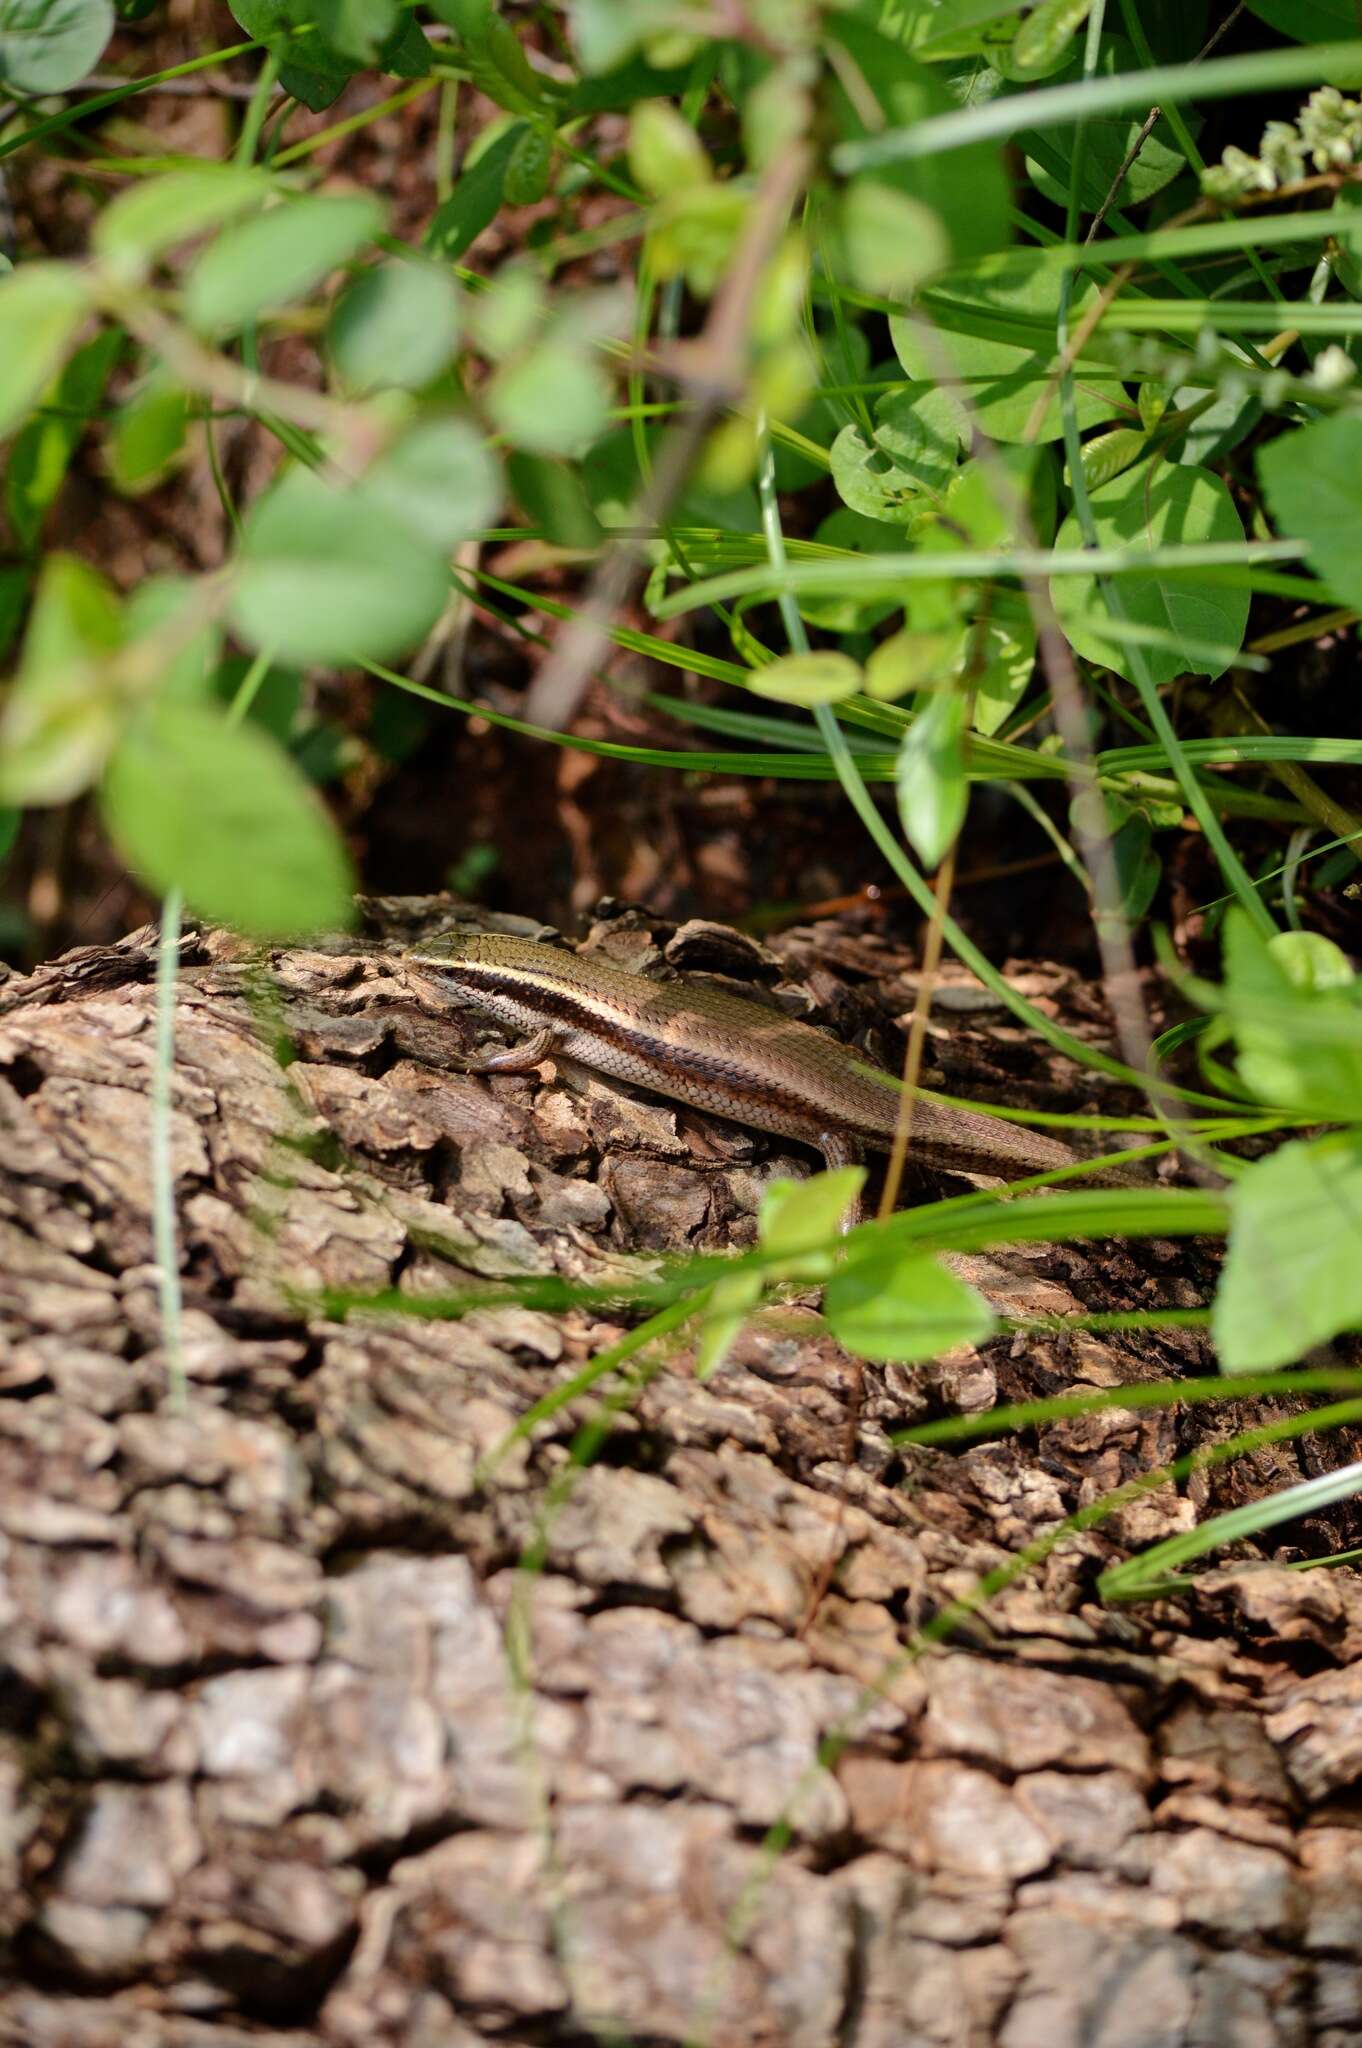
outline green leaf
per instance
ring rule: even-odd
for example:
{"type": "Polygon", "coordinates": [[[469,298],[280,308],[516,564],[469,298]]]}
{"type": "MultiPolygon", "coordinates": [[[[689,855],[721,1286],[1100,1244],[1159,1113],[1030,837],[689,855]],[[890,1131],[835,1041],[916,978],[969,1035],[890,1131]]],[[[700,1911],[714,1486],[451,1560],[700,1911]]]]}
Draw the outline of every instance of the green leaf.
{"type": "Polygon", "coordinates": [[[740,1271],[720,1278],[711,1290],[696,1346],[696,1378],[703,1382],[718,1369],[751,1310],[761,1298],[764,1277],[757,1271],[740,1271]]]}
{"type": "Polygon", "coordinates": [[[941,689],[930,695],[905,733],[897,755],[895,775],[899,814],[906,836],[926,868],[935,869],[957,839],[969,804],[963,749],[967,702],[960,690],[941,689]]]}
{"type": "Polygon", "coordinates": [[[408,526],[391,524],[359,487],[337,492],[307,469],[293,469],[251,510],[243,537],[231,610],[234,625],[248,643],[269,649],[283,659],[336,665],[391,657],[419,643],[439,616],[449,591],[443,556],[417,540],[408,526]]]}
{"type": "MultiPolygon", "coordinates": [[[[946,86],[912,57],[899,41],[873,27],[856,12],[829,12],[822,32],[840,46],[842,61],[827,81],[833,119],[843,140],[858,139],[879,128],[909,126],[954,104],[946,86]],[[867,121],[878,106],[880,118],[867,121]]],[[[951,259],[958,262],[998,247],[1008,239],[1008,192],[1000,153],[992,144],[973,144],[949,156],[930,156],[877,170],[876,178],[917,203],[934,222],[934,235],[945,237],[951,259]]]]}
{"type": "Polygon", "coordinates": [[[413,12],[406,13],[380,50],[376,67],[392,75],[412,79],[428,76],[432,69],[431,46],[413,12]]]}
{"type": "Polygon", "coordinates": [[[953,254],[946,230],[934,212],[917,198],[865,173],[852,180],[843,197],[839,220],[843,256],[850,279],[862,291],[889,299],[907,299],[922,283],[948,266],[953,254]]]}
{"type": "Polygon", "coordinates": [[[968,670],[974,693],[973,727],[985,738],[996,733],[1022,700],[1034,670],[1037,645],[1036,625],[1023,592],[996,587],[990,594],[987,617],[982,629],[976,626],[966,635],[955,676],[962,680],[968,670]]]}
{"type": "Polygon", "coordinates": [[[839,1231],[850,1205],[857,1199],[867,1178],[864,1167],[850,1166],[826,1171],[803,1181],[776,1180],[764,1191],[759,1216],[759,1241],[765,1250],[782,1258],[798,1256],[827,1244],[839,1231]]]}
{"type": "Polygon", "coordinates": [[[1212,1326],[1223,1372],[1237,1374],[1288,1366],[1342,1331],[1362,1327],[1362,1133],[1348,1132],[1313,1142],[1293,1141],[1250,1168],[1229,1191],[1231,1222],[1227,1257],[1213,1306],[1212,1326]]]}
{"type": "Polygon", "coordinates": [[[0,863],[7,857],[16,842],[22,819],[22,813],[18,808],[6,806],[0,808],[0,863]]]}
{"type": "Polygon", "coordinates": [[[116,413],[108,437],[107,452],[110,472],[117,489],[130,495],[155,487],[178,457],[186,441],[190,403],[189,394],[155,372],[116,413]]]}
{"type": "Polygon", "coordinates": [[[878,1362],[921,1362],[961,1346],[981,1344],[993,1333],[997,1322],[984,1299],[929,1255],[879,1246],[848,1262],[827,1282],[823,1314],[836,1339],[852,1354],[878,1362]]]}
{"type": "Polygon", "coordinates": [[[1301,43],[1326,43],[1351,38],[1357,34],[1357,19],[1354,0],[1248,0],[1249,10],[1284,36],[1301,43]]]}
{"type": "Polygon", "coordinates": [[[643,191],[654,199],[664,199],[711,180],[713,173],[711,162],[693,127],[665,100],[643,100],[634,108],[629,125],[628,160],[631,175],[643,191]]]}
{"type": "Polygon", "coordinates": [[[675,0],[572,0],[570,11],[573,39],[584,70],[589,74],[609,72],[642,45],[666,33],[678,11],[675,0]]]}
{"type": "Polygon", "coordinates": [[[17,676],[0,710],[0,803],[57,804],[81,794],[98,774],[116,738],[121,716],[120,701],[108,674],[109,657],[121,647],[125,632],[117,598],[111,587],[84,563],[70,555],[52,554],[44,561],[17,676]]]}
{"type": "Polygon", "coordinates": [[[530,131],[526,122],[513,123],[479,154],[475,163],[461,175],[449,197],[436,209],[425,238],[426,249],[451,263],[457,262],[491,222],[502,204],[505,174],[521,136],[530,131]]]}
{"type": "Polygon", "coordinates": [[[1329,984],[1309,989],[1292,977],[1300,973],[1304,960],[1267,943],[1236,905],[1227,912],[1224,927],[1224,1007],[1239,1049],[1238,1070],[1245,1087],[1266,1103],[1325,1120],[1351,1121],[1362,1106],[1362,1014],[1351,975],[1344,987],[1329,984]]]}
{"type": "Polygon", "coordinates": [[[398,23],[398,0],[310,0],[307,12],[316,23],[325,44],[340,57],[358,66],[375,64],[382,47],[392,35],[398,23]]]}
{"type": "Polygon", "coordinates": [[[1357,979],[1351,964],[1341,948],[1321,933],[1301,930],[1276,933],[1267,943],[1267,950],[1293,987],[1309,992],[1322,990],[1354,987],[1357,979]]]}
{"type": "MultiPolygon", "coordinates": [[[[799,599],[799,612],[811,624],[838,634],[871,630],[898,609],[892,598],[874,597],[868,600],[849,590],[842,592],[806,594],[799,599]]],[[[902,543],[901,530],[885,522],[869,519],[844,505],[838,507],[820,523],[813,538],[819,545],[839,548],[857,555],[898,550],[902,543]]]]}
{"type": "Polygon", "coordinates": [[[508,478],[516,499],[530,521],[552,544],[572,549],[593,550],[600,546],[605,533],[585,489],[581,465],[512,452],[507,461],[508,478]]]}
{"type": "Polygon", "coordinates": [[[99,333],[72,356],[57,381],[49,409],[30,419],[15,438],[5,470],[5,504],[11,525],[22,548],[29,552],[36,546],[46,512],[56,500],[91,413],[97,408],[110,374],[123,346],[123,334],[110,328],[99,333]]]}
{"type": "Polygon", "coordinates": [[[88,287],[75,267],[56,262],[24,264],[0,278],[0,436],[10,435],[61,368],[71,341],[90,309],[88,287]]]}
{"type": "Polygon", "coordinates": [[[359,66],[334,49],[314,26],[291,19],[292,9],[280,0],[229,0],[232,14],[246,32],[264,43],[282,59],[279,77],[280,87],[313,112],[321,112],[335,101],[359,66]],[[296,33],[295,28],[309,27],[309,33],[296,33]]]}
{"type": "Polygon", "coordinates": [[[446,271],[420,261],[390,262],[367,270],[341,293],[328,325],[328,351],[341,381],[349,390],[360,394],[385,387],[420,388],[444,370],[457,343],[459,330],[459,294],[453,279],[446,271]]]}
{"type": "Polygon", "coordinates": [[[895,701],[914,691],[935,687],[959,667],[966,639],[962,628],[953,621],[949,625],[921,627],[909,625],[879,642],[867,659],[864,686],[867,694],[878,701],[895,701]]]}
{"type": "Polygon", "coordinates": [[[129,652],[143,672],[137,679],[139,696],[202,700],[210,695],[221,652],[221,631],[214,620],[203,618],[202,587],[191,578],[165,575],[150,577],[139,584],[126,603],[125,634],[129,652]]]}
{"type": "Polygon", "coordinates": [[[554,148],[554,131],[546,124],[526,127],[520,135],[506,167],[503,182],[503,196],[506,204],[517,207],[537,204],[547,193],[553,166],[554,148]]]}
{"type": "Polygon", "coordinates": [[[204,705],[169,700],[148,706],[133,721],[109,762],[99,794],[108,830],[131,867],[160,894],[179,886],[192,912],[260,938],[294,938],[350,924],[353,914],[351,869],[335,827],[301,774],[266,734],[246,723],[233,726],[222,714],[204,705]]]}
{"type": "Polygon", "coordinates": [[[862,688],[862,672],[859,664],[846,654],[832,650],[816,650],[785,656],[749,673],[746,687],[755,695],[806,708],[816,705],[836,703],[856,694],[862,688]]]}
{"type": "Polygon", "coordinates": [[[6,656],[18,630],[28,596],[32,571],[23,565],[0,565],[0,660],[6,656]]]}
{"type": "Polygon", "coordinates": [[[500,503],[501,481],[497,461],[484,436],[471,421],[461,418],[429,418],[414,427],[368,470],[359,489],[376,522],[391,518],[442,555],[492,521],[500,503]]]}
{"type": "Polygon", "coordinates": [[[191,324],[203,332],[218,335],[235,332],[260,315],[303,297],[374,238],[383,226],[383,209],[377,201],[365,195],[318,195],[283,203],[215,239],[197,260],[186,282],[185,309],[191,324]]]}
{"type": "Polygon", "coordinates": [[[60,93],[72,87],[94,67],[114,31],[112,0],[0,0],[0,87],[35,96],[60,93]]]}
{"type": "Polygon", "coordinates": [[[161,254],[178,244],[222,225],[263,202],[270,189],[268,179],[258,169],[227,164],[204,164],[144,180],[123,192],[97,215],[91,231],[91,249],[125,281],[139,280],[161,254]]]}
{"type": "Polygon", "coordinates": [[[612,393],[610,384],[593,357],[551,335],[503,366],[489,384],[484,398],[490,418],[513,445],[530,453],[551,457],[580,457],[607,426],[612,393]]]}
{"type": "MultiPolygon", "coordinates": [[[[1143,116],[1121,114],[1090,119],[1083,126],[1084,150],[1079,197],[1084,212],[1093,212],[1105,202],[1125,208],[1140,207],[1166,187],[1185,168],[1185,158],[1165,117],[1156,123],[1152,133],[1145,134],[1143,116]],[[1132,161],[1131,152],[1138,139],[1140,146],[1132,161]]],[[[1056,205],[1066,205],[1071,175],[1073,130],[1059,130],[1019,135],[1018,143],[1027,153],[1027,172],[1037,190],[1056,205]]],[[[1109,78],[1138,68],[1131,44],[1119,36],[1103,36],[1096,75],[1109,78]]],[[[1061,76],[1077,78],[1080,74],[1081,59],[1074,57],[1061,76]]],[[[1201,123],[1190,106],[1184,112],[1193,134],[1201,123]]]]}
{"type": "Polygon", "coordinates": [[[1362,416],[1339,412],[1276,438],[1258,453],[1258,471],[1274,523],[1282,535],[1307,542],[1312,560],[1341,603],[1362,606],[1362,416]]]}
{"type": "MultiPolygon", "coordinates": [[[[1162,465],[1152,475],[1143,469],[1121,476],[1090,496],[1098,546],[1140,549],[1181,543],[1243,541],[1243,528],[1229,491],[1219,477],[1190,465],[1162,465]]],[[[1153,569],[1120,577],[1120,597],[1126,615],[1133,623],[1171,636],[1171,645],[1142,644],[1143,662],[1157,685],[1186,673],[1218,676],[1229,663],[1206,654],[1207,647],[1240,648],[1247,627],[1249,590],[1171,577],[1153,569]]],[[[1125,677],[1131,677],[1130,650],[1117,637],[1121,622],[1112,622],[1096,579],[1085,577],[1055,578],[1051,596],[1059,622],[1078,654],[1125,677]]],[[[1068,516],[1054,542],[1058,550],[1082,548],[1085,539],[1076,515],[1068,516]]]]}
{"type": "MultiPolygon", "coordinates": [[[[956,416],[958,439],[968,443],[973,422],[992,439],[1008,442],[1027,441],[1038,402],[1045,401],[1036,438],[1043,442],[1060,438],[1063,426],[1054,371],[1055,353],[1052,341],[1032,347],[992,338],[986,330],[989,319],[1008,314],[1043,320],[1052,333],[1058,314],[1060,278],[1056,272],[1038,272],[1023,254],[990,266],[986,278],[957,273],[933,286],[923,306],[935,329],[908,318],[892,317],[889,330],[900,361],[909,379],[941,386],[956,416]],[[959,382],[959,394],[943,388],[951,372],[959,382]]],[[[1079,426],[1086,428],[1127,409],[1128,401],[1119,380],[1083,373],[1077,379],[1075,397],[1079,426]]],[[[1079,326],[1094,291],[1086,285],[1073,290],[1070,317],[1071,332],[1079,326]]]]}

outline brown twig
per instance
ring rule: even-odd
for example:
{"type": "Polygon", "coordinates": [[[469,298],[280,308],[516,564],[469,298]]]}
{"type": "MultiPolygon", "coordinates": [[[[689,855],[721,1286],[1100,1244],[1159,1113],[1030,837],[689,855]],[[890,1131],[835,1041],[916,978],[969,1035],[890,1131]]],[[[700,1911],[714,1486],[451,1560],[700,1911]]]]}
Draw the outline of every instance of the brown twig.
{"type": "MultiPolygon", "coordinates": [[[[641,503],[641,527],[655,532],[682,487],[714,420],[742,395],[748,333],[755,296],[769,257],[807,177],[811,156],[806,144],[784,150],[763,174],[730,268],[699,338],[674,347],[667,359],[693,405],[665,441],[641,503]]],[[[606,648],[610,625],[628,593],[643,556],[641,542],[621,541],[601,566],[580,610],[555,642],[554,650],[527,694],[525,718],[552,731],[567,727],[606,648]]]]}

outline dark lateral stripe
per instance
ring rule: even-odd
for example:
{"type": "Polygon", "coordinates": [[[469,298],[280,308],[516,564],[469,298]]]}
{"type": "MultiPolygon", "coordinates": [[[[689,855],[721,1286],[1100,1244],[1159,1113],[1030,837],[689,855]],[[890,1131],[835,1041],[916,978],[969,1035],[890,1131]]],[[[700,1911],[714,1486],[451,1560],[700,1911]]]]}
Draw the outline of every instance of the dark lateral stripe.
{"type": "Polygon", "coordinates": [[[673,1093],[672,1083],[692,1075],[731,1098],[736,1121],[749,1121],[754,1100],[795,1125],[816,1133],[822,1128],[845,1124],[846,1119],[829,1108],[825,1121],[815,1101],[748,1072],[743,1075],[698,1049],[657,1038],[565,986],[529,981],[525,976],[484,963],[460,962],[450,973],[467,972],[467,984],[475,993],[483,989],[510,997],[560,1023],[594,1036],[617,1050],[658,1068],[665,1078],[656,1085],[663,1094],[673,1093]]]}

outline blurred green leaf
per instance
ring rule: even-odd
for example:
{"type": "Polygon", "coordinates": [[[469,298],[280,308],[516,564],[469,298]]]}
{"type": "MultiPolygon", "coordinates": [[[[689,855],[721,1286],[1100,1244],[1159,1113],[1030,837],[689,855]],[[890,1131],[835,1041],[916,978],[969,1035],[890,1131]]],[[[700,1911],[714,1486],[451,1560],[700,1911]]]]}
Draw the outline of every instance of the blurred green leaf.
{"type": "Polygon", "coordinates": [[[927,1360],[958,1347],[983,1343],[996,1329],[996,1318],[980,1295],[928,1255],[916,1251],[905,1253],[880,1245],[849,1261],[830,1278],[824,1295],[824,1316],[834,1336],[850,1353],[877,1362],[913,1363],[927,1360]]]}
{"type": "Polygon", "coordinates": [[[803,707],[839,702],[857,693],[862,688],[862,672],[859,664],[846,654],[833,650],[815,650],[785,656],[751,672],[747,679],[747,687],[755,695],[803,707]]]}
{"type": "Polygon", "coordinates": [[[186,281],[185,310],[190,322],[203,333],[221,335],[235,332],[255,318],[303,296],[376,237],[383,225],[383,207],[368,195],[312,195],[283,203],[217,237],[197,259],[186,281]]]}
{"type": "Polygon", "coordinates": [[[10,88],[16,93],[38,96],[63,92],[78,83],[95,66],[114,30],[112,0],[0,0],[0,88],[10,88]]]}
{"type": "Polygon", "coordinates": [[[927,279],[945,268],[952,259],[951,243],[943,224],[932,210],[917,198],[865,173],[852,180],[843,196],[839,222],[843,254],[849,276],[857,288],[876,296],[905,300],[927,279]]]}
{"type": "Polygon", "coordinates": [[[453,279],[446,271],[416,260],[389,262],[368,270],[346,287],[332,312],[327,335],[330,357],[343,384],[356,394],[389,386],[417,389],[431,381],[447,365],[459,337],[459,294],[453,279]]]}
{"type": "Polygon", "coordinates": [[[180,243],[222,225],[248,209],[261,205],[270,190],[268,178],[257,168],[206,163],[140,181],[115,197],[96,217],[91,230],[91,249],[124,280],[139,279],[160,255],[180,243]]]}
{"type": "Polygon", "coordinates": [[[161,894],[178,886],[192,912],[260,938],[294,938],[350,925],[353,915],[351,868],[335,827],[300,773],[267,735],[247,723],[233,725],[219,712],[204,705],[169,700],[147,706],[134,718],[110,760],[99,793],[108,830],[132,869],[161,894]]]}
{"type": "Polygon", "coordinates": [[[132,495],[157,485],[180,454],[186,442],[191,400],[182,388],[154,372],[115,414],[108,436],[107,453],[111,476],[119,491],[132,495]]]}
{"type": "MultiPolygon", "coordinates": [[[[841,58],[828,82],[833,115],[841,139],[858,139],[882,127],[907,126],[952,106],[947,85],[910,55],[903,42],[871,25],[859,10],[829,12],[823,31],[839,48],[841,58]]],[[[1008,191],[999,150],[990,143],[975,143],[946,155],[925,157],[877,170],[875,178],[916,202],[947,241],[950,257],[957,262],[1003,245],[1008,240],[1008,191]]]]}
{"type": "Polygon", "coordinates": [[[1231,1222],[1226,1260],[1214,1301],[1212,1326],[1223,1372],[1237,1374],[1291,1365],[1341,1332],[1362,1327],[1362,1133],[1350,1132],[1312,1142],[1291,1142],[1250,1168],[1229,1191],[1231,1222]]]}
{"type": "Polygon", "coordinates": [[[612,394],[609,381],[592,356],[552,334],[500,368],[485,392],[486,409],[499,431],[517,448],[542,456],[581,457],[607,425],[612,394]]]}
{"type": "Polygon", "coordinates": [[[74,266],[55,262],[25,264],[0,276],[0,436],[10,435],[61,369],[70,344],[91,307],[87,284],[74,266]]]}
{"type": "Polygon", "coordinates": [[[64,802],[82,793],[99,772],[118,734],[122,704],[108,674],[109,658],[123,645],[124,627],[118,600],[111,587],[84,563],[69,555],[52,553],[43,563],[17,675],[0,709],[0,802],[44,805],[64,802]]]}
{"type": "Polygon", "coordinates": [[[5,469],[5,508],[16,538],[26,552],[36,547],[45,515],[58,496],[73,455],[85,431],[90,416],[99,405],[107,380],[123,348],[123,335],[112,328],[99,333],[70,357],[51,392],[50,409],[38,412],[16,435],[5,469]]]}
{"type": "Polygon", "coordinates": [[[125,640],[134,652],[140,646],[149,658],[155,650],[155,663],[141,679],[138,695],[197,700],[208,698],[221,650],[221,632],[215,621],[203,616],[201,585],[190,578],[163,574],[145,579],[128,598],[125,613],[125,640]]]}
{"type": "Polygon", "coordinates": [[[513,451],[507,461],[508,478],[515,497],[533,526],[539,528],[551,543],[571,549],[594,549],[600,545],[604,531],[585,489],[581,466],[513,451]]]}
{"type": "Polygon", "coordinates": [[[957,689],[940,689],[928,696],[902,739],[896,762],[896,789],[900,819],[910,843],[928,870],[937,867],[957,838],[969,806],[963,747],[967,701],[957,689]]]}
{"type": "Polygon", "coordinates": [[[416,425],[367,471],[359,490],[374,520],[393,519],[442,554],[492,522],[502,496],[498,463],[482,432],[468,419],[431,417],[416,425]]]}
{"type": "Polygon", "coordinates": [[[245,526],[231,606],[232,621],[245,640],[285,659],[336,665],[390,657],[414,647],[434,625],[448,596],[448,577],[441,553],[417,540],[410,527],[391,523],[359,486],[343,492],[329,487],[311,471],[293,468],[251,511],[245,526]]]}
{"type": "Polygon", "coordinates": [[[666,100],[643,100],[633,110],[629,124],[628,152],[629,169],[636,183],[652,198],[666,198],[712,179],[712,164],[692,125],[666,100]]]}
{"type": "Polygon", "coordinates": [[[776,1180],[764,1190],[759,1217],[759,1240],[763,1249],[782,1258],[795,1257],[825,1244],[838,1233],[852,1203],[858,1198],[866,1180],[866,1170],[859,1165],[828,1170],[803,1181],[776,1180]]]}

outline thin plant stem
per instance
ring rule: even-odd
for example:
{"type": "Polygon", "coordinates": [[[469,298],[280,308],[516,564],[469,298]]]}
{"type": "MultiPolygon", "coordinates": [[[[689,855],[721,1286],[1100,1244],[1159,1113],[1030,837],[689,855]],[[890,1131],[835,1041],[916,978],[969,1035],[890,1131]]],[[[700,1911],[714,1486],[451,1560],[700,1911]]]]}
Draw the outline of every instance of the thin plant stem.
{"type": "Polygon", "coordinates": [[[181,1410],[188,1404],[182,1337],[182,1299],[172,1146],[172,1091],[176,978],[183,905],[182,892],[172,888],[163,900],[157,967],[154,1055],[150,1092],[150,1164],[153,1238],[163,1348],[171,1406],[181,1410]]]}

